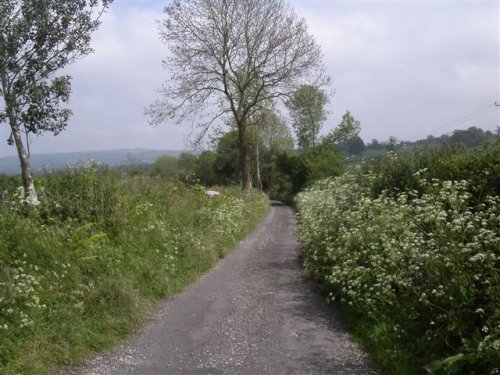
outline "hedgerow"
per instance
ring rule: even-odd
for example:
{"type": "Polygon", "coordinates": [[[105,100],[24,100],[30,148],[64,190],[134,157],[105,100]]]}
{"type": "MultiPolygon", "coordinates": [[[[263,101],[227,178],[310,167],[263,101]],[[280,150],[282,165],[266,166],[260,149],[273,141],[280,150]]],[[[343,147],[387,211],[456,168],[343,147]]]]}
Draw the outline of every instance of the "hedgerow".
{"type": "Polygon", "coordinates": [[[498,164],[491,161],[499,158],[499,144],[480,151],[438,150],[425,151],[418,155],[390,155],[337,178],[324,180],[301,193],[297,197],[304,262],[311,275],[320,282],[331,300],[339,301],[353,321],[376,361],[391,372],[399,374],[425,373],[438,374],[499,374],[500,351],[500,200],[493,182],[498,179],[498,164]],[[476,166],[467,174],[462,172],[467,164],[476,166]],[[442,158],[434,159],[430,156],[441,152],[442,158]]]}
{"type": "Polygon", "coordinates": [[[38,180],[40,203],[36,208],[25,204],[22,189],[5,191],[0,206],[0,374],[50,374],[54,368],[77,361],[115,343],[134,328],[159,299],[179,291],[226,254],[229,249],[260,221],[267,208],[267,198],[259,192],[244,194],[236,188],[220,188],[221,196],[210,200],[199,186],[190,186],[144,177],[129,177],[89,164],[85,168],[50,174],[38,180]]]}

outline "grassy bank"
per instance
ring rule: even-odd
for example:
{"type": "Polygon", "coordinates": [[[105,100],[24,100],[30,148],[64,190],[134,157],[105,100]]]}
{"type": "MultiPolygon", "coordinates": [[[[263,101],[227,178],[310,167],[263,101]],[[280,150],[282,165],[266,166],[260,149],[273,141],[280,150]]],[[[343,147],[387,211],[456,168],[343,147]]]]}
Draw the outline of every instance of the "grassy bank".
{"type": "Polygon", "coordinates": [[[320,282],[330,299],[340,302],[351,326],[379,365],[391,374],[498,374],[500,361],[500,199],[500,143],[480,151],[448,148],[434,149],[401,155],[391,155],[371,162],[340,177],[322,181],[298,196],[297,204],[300,215],[300,233],[303,244],[305,265],[313,277],[320,282]]]}
{"type": "Polygon", "coordinates": [[[260,222],[267,210],[267,198],[256,191],[244,196],[237,188],[219,188],[222,197],[209,200],[200,188],[165,182],[158,179],[124,177],[112,172],[89,166],[83,170],[46,176],[38,181],[41,204],[35,208],[26,207],[21,192],[9,188],[0,206],[0,374],[46,374],[60,366],[77,361],[114,344],[135,328],[161,298],[178,292],[211,267],[260,222]]]}

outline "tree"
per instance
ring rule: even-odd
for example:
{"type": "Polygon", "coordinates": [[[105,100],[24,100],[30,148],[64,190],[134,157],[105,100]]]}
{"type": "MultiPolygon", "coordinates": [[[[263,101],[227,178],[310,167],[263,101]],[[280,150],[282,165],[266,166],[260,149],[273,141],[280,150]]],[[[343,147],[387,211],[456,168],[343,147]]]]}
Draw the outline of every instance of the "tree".
{"type": "Polygon", "coordinates": [[[233,0],[175,0],[166,10],[166,17],[160,25],[160,33],[163,41],[168,45],[170,52],[164,63],[165,68],[170,71],[171,77],[161,90],[162,97],[146,109],[152,125],[161,123],[168,119],[176,118],[180,120],[203,118],[201,136],[205,133],[216,120],[230,116],[237,126],[241,181],[243,190],[249,190],[251,186],[247,132],[250,119],[269,103],[279,98],[285,99],[304,81],[321,85],[329,82],[322,65],[320,48],[308,31],[304,20],[298,18],[284,0],[249,1],[233,0]]]}
{"type": "Polygon", "coordinates": [[[175,180],[178,178],[180,171],[180,166],[179,161],[176,157],[172,156],[165,155],[161,155],[155,160],[151,174],[153,176],[158,176],[163,179],[168,180],[175,180]]]}
{"type": "Polygon", "coordinates": [[[435,143],[436,143],[435,138],[433,135],[428,135],[426,139],[426,144],[431,145],[435,143]]]}
{"type": "Polygon", "coordinates": [[[358,136],[361,129],[360,122],[354,119],[350,112],[346,111],[347,112],[343,115],[341,123],[334,129],[325,137],[325,142],[331,144],[336,145],[342,143],[348,143],[352,139],[358,136]]]}
{"type": "Polygon", "coordinates": [[[199,179],[200,183],[206,186],[212,186],[218,183],[217,175],[216,175],[214,166],[215,164],[216,155],[214,151],[206,150],[201,153],[198,158],[194,169],[196,177],[199,179]]]}
{"type": "Polygon", "coordinates": [[[339,175],[343,170],[342,158],[337,150],[332,146],[325,144],[321,144],[299,152],[292,150],[280,151],[273,155],[273,163],[268,166],[274,169],[269,173],[265,173],[264,185],[271,199],[276,199],[291,204],[295,195],[305,186],[316,180],[339,175]]]}
{"type": "Polygon", "coordinates": [[[289,129],[286,124],[277,113],[269,109],[265,109],[255,116],[250,131],[250,137],[255,147],[254,160],[255,158],[255,175],[258,188],[262,191],[263,185],[261,174],[261,161],[265,164],[271,162],[270,157],[278,151],[283,150],[293,149],[293,139],[289,129]]]}
{"type": "Polygon", "coordinates": [[[366,146],[363,140],[358,136],[356,136],[352,138],[347,142],[348,150],[349,155],[357,155],[361,154],[366,151],[366,146]]]}
{"type": "Polygon", "coordinates": [[[371,142],[367,145],[367,149],[377,150],[385,148],[384,147],[384,145],[377,140],[378,139],[373,138],[371,142]]]}
{"type": "MultiPolygon", "coordinates": [[[[251,163],[250,167],[251,175],[255,179],[257,188],[263,190],[263,183],[261,173],[263,166],[267,173],[269,171],[268,164],[272,162],[273,155],[281,151],[293,149],[293,138],[289,129],[284,121],[276,112],[271,109],[263,109],[249,120],[247,133],[248,153],[251,163]]],[[[229,125],[233,130],[228,132],[218,139],[217,146],[217,161],[215,166],[220,178],[221,182],[226,184],[238,182],[240,176],[239,159],[238,133],[234,123],[229,125]]]]}
{"type": "Polygon", "coordinates": [[[396,151],[397,148],[400,143],[396,137],[392,136],[390,136],[388,140],[385,143],[385,147],[387,151],[392,152],[396,151]]]}
{"type": "Polygon", "coordinates": [[[196,164],[197,158],[198,157],[194,154],[189,152],[182,152],[179,156],[178,161],[179,159],[179,166],[182,172],[188,174],[192,172],[196,164]]]}
{"type": "Polygon", "coordinates": [[[266,110],[259,115],[257,119],[258,122],[257,127],[266,151],[273,152],[293,149],[294,143],[292,135],[289,128],[282,118],[274,111],[266,110]]]}
{"type": "Polygon", "coordinates": [[[74,0],[70,1],[50,0],[0,0],[0,76],[1,84],[0,93],[5,103],[4,112],[0,112],[0,123],[8,122],[11,132],[8,143],[16,146],[21,165],[23,185],[26,193],[28,202],[36,204],[38,200],[31,173],[29,146],[29,136],[50,132],[56,135],[64,129],[71,114],[70,109],[60,109],[60,104],[68,102],[70,94],[70,76],[55,77],[55,73],[76,59],[92,52],[90,45],[90,34],[99,27],[101,13],[108,7],[112,0],[74,0]]]}
{"type": "Polygon", "coordinates": [[[234,130],[224,134],[218,139],[216,149],[216,154],[214,166],[217,177],[219,183],[227,185],[238,183],[240,171],[238,167],[240,165],[238,149],[238,132],[234,130]]]}
{"type": "Polygon", "coordinates": [[[327,102],[327,96],[324,91],[313,85],[306,84],[299,87],[291,96],[286,104],[290,111],[293,121],[293,125],[297,138],[298,148],[305,149],[316,145],[321,125],[326,118],[325,106],[327,102]]]}
{"type": "Polygon", "coordinates": [[[307,168],[307,182],[311,183],[316,180],[340,175],[343,170],[342,159],[338,151],[332,146],[325,144],[322,144],[312,147],[304,151],[301,156],[307,168]]]}

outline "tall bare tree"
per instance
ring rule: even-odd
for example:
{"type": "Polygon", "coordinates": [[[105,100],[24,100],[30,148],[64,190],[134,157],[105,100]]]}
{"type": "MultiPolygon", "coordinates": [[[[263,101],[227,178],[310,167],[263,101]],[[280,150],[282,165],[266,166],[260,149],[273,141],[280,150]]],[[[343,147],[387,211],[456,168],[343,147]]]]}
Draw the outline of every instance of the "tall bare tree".
{"type": "Polygon", "coordinates": [[[318,85],[328,83],[329,79],[324,73],[320,48],[308,31],[305,21],[299,18],[284,0],[175,0],[165,10],[166,18],[160,22],[160,34],[164,43],[169,47],[170,53],[164,61],[164,67],[170,72],[170,77],[161,90],[162,97],[145,110],[154,125],[176,117],[180,122],[189,118],[195,120],[200,118],[201,134],[207,131],[214,122],[222,117],[231,116],[237,126],[241,168],[242,189],[247,190],[251,189],[247,128],[252,116],[268,105],[269,101],[289,96],[301,83],[312,82],[318,85]]]}
{"type": "Polygon", "coordinates": [[[29,142],[30,134],[39,135],[46,131],[57,134],[64,129],[71,114],[70,109],[60,109],[59,104],[68,102],[71,89],[69,76],[55,77],[55,73],[74,60],[90,53],[90,34],[98,28],[100,16],[112,0],[0,0],[0,95],[4,100],[4,110],[0,112],[0,123],[8,122],[11,132],[8,143],[16,146],[21,166],[23,183],[28,203],[37,203],[38,199],[32,177],[30,165],[29,142]]]}

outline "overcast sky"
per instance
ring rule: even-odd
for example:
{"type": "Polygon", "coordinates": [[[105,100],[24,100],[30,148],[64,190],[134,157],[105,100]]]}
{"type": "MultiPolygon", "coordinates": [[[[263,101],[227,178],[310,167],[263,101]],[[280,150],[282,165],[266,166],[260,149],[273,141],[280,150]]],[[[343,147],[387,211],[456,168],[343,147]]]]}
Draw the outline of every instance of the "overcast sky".
{"type": "MultiPolygon", "coordinates": [[[[376,137],[380,142],[394,136],[401,140],[414,140],[472,126],[493,130],[500,125],[500,107],[494,108],[494,102],[500,102],[500,1],[424,1],[373,1],[295,0],[290,2],[299,17],[304,17],[324,54],[324,62],[332,78],[335,91],[328,108],[330,115],[321,132],[326,133],[337,125],[347,109],[361,124],[361,136],[366,142],[376,137]]],[[[156,91],[167,77],[160,64],[168,49],[159,41],[155,19],[163,18],[162,9],[169,2],[165,0],[115,0],[93,37],[94,54],[76,62],[67,69],[72,78],[73,91],[70,106],[74,113],[66,130],[56,137],[48,133],[32,140],[31,152],[36,153],[133,148],[162,149],[185,149],[190,127],[171,123],[152,128],[147,125],[143,109],[157,97],[156,91]]],[[[0,156],[15,155],[15,148],[6,146],[7,126],[1,125],[0,156]]]]}

